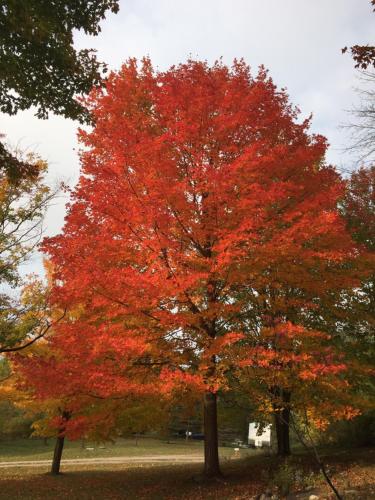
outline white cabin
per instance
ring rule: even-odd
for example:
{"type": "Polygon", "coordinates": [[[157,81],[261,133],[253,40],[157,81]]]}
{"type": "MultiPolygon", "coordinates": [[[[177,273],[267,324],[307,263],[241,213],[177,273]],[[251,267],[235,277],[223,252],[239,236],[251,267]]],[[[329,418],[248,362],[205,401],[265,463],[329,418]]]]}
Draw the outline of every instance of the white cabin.
{"type": "Polygon", "coordinates": [[[271,446],[271,424],[264,427],[263,431],[259,432],[258,431],[261,424],[254,422],[249,424],[248,442],[250,446],[251,445],[256,447],[271,446]]]}

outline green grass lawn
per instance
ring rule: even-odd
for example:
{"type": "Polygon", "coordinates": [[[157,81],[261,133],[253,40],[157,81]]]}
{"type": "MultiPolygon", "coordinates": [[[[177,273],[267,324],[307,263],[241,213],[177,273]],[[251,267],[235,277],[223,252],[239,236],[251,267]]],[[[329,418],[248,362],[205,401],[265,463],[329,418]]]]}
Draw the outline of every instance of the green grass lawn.
{"type": "MultiPolygon", "coordinates": [[[[199,441],[179,439],[172,440],[168,443],[162,440],[147,438],[139,438],[138,442],[134,439],[119,439],[114,443],[99,444],[86,441],[83,448],[80,441],[73,442],[67,441],[64,447],[63,455],[63,459],[85,458],[125,457],[155,455],[192,455],[203,456],[203,442],[199,441]],[[86,448],[95,448],[90,450],[86,448]]],[[[32,438],[30,439],[21,439],[5,441],[0,441],[0,462],[11,461],[52,459],[54,444],[54,439],[49,439],[46,446],[42,439],[32,438]]],[[[251,449],[242,449],[238,452],[234,452],[234,447],[220,447],[220,456],[224,458],[229,458],[235,455],[239,458],[247,456],[258,452],[251,449]]]]}

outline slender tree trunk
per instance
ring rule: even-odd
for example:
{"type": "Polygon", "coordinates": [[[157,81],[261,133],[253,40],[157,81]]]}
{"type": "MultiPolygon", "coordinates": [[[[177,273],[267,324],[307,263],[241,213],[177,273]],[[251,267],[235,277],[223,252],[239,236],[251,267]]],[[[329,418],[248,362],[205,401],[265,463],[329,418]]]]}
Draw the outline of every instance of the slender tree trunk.
{"type": "Polygon", "coordinates": [[[217,394],[207,391],[204,395],[204,455],[205,459],[204,472],[206,477],[217,477],[221,476],[218,452],[218,436],[217,413],[217,394]]]}
{"type": "Polygon", "coordinates": [[[60,426],[58,437],[57,437],[55,446],[54,453],[51,470],[51,474],[56,475],[60,474],[60,467],[62,454],[64,445],[65,437],[65,427],[64,423],[65,423],[70,419],[71,415],[70,411],[65,410],[61,411],[62,423],[61,428],[60,426]]]}
{"type": "Polygon", "coordinates": [[[60,474],[60,468],[61,460],[64,444],[65,437],[63,436],[58,436],[56,440],[51,470],[51,474],[56,475],[60,474]]]}

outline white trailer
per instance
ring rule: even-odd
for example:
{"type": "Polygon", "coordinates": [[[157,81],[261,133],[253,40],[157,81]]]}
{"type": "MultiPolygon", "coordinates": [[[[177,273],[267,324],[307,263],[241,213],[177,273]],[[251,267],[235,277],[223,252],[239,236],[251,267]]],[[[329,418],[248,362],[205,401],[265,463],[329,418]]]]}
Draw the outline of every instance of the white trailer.
{"type": "Polygon", "coordinates": [[[271,425],[264,426],[262,431],[258,430],[261,428],[261,424],[254,422],[249,424],[248,442],[250,446],[260,447],[267,446],[271,446],[271,425]]]}

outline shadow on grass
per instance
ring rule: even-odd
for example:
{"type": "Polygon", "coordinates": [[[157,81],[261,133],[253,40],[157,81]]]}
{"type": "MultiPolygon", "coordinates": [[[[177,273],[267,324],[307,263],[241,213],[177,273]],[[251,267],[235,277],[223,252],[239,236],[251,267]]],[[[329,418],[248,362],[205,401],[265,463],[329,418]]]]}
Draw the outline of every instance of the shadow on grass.
{"type": "MultiPolygon", "coordinates": [[[[108,466],[95,470],[79,466],[79,470],[73,470],[69,467],[59,476],[46,475],[46,469],[31,470],[21,469],[6,469],[0,482],[0,499],[44,500],[61,499],[78,500],[109,499],[144,499],[157,500],[179,499],[183,500],[224,499],[247,500],[265,491],[270,476],[280,463],[277,458],[258,455],[249,457],[243,460],[224,461],[222,466],[224,475],[221,481],[206,481],[198,480],[202,471],[202,464],[180,465],[130,466],[108,466]]],[[[366,492],[371,494],[374,483],[368,483],[368,475],[371,467],[375,462],[375,449],[370,449],[340,451],[334,450],[326,460],[332,469],[337,471],[337,479],[341,481],[341,476],[345,479],[349,477],[347,471],[354,471],[358,477],[353,487],[354,494],[361,492],[357,498],[371,498],[366,492]]],[[[303,469],[310,470],[314,468],[310,458],[305,455],[299,454],[290,460],[303,469]]],[[[348,484],[341,482],[341,488],[348,488],[348,484]]]]}
{"type": "Polygon", "coordinates": [[[250,493],[254,493],[262,487],[258,474],[252,473],[247,462],[240,463],[227,463],[223,464],[224,478],[219,481],[212,480],[208,481],[197,480],[202,472],[202,464],[163,466],[135,466],[127,469],[119,467],[115,470],[85,470],[73,471],[69,469],[56,477],[46,473],[27,471],[20,469],[0,481],[0,499],[47,499],[83,499],[195,499],[240,497],[241,492],[246,490],[247,498],[250,493]]]}

